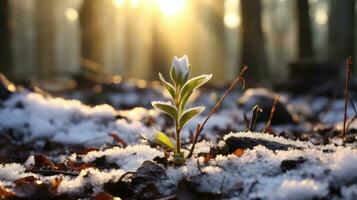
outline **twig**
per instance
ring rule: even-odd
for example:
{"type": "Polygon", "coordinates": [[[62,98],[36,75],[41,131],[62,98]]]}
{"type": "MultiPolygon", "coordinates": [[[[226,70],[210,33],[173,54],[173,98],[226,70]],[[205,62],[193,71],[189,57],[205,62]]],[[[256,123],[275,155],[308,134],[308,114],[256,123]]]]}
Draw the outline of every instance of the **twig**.
{"type": "Polygon", "coordinates": [[[249,120],[246,114],[247,113],[243,113],[244,121],[246,126],[246,130],[250,129],[249,128],[250,121],[249,120]]]}
{"type": "Polygon", "coordinates": [[[121,176],[118,180],[118,182],[122,181],[126,176],[132,174],[130,175],[134,175],[137,173],[135,172],[127,171],[129,172],[126,172],[123,174],[121,176]]]}
{"type": "Polygon", "coordinates": [[[349,84],[351,72],[352,63],[352,59],[353,58],[349,57],[346,62],[346,77],[345,86],[344,103],[344,113],[343,130],[343,137],[347,136],[346,135],[346,128],[347,112],[348,98],[349,88],[349,84]]]}
{"type": "Polygon", "coordinates": [[[110,132],[109,135],[115,142],[125,148],[127,145],[127,143],[120,137],[114,132],[110,132]]]}
{"type": "Polygon", "coordinates": [[[199,123],[196,129],[194,140],[192,147],[191,147],[189,155],[186,157],[189,158],[192,156],[195,146],[195,145],[197,142],[197,140],[205,125],[209,119],[218,109],[221,105],[226,96],[227,96],[239,81],[242,81],[243,83],[243,90],[245,87],[245,81],[243,76],[248,67],[247,65],[244,65],[242,70],[241,71],[238,76],[226,91],[224,94],[212,109],[203,122],[201,126],[199,123]]]}
{"type": "Polygon", "coordinates": [[[78,176],[79,174],[80,173],[71,172],[60,170],[40,169],[33,169],[28,171],[31,171],[29,172],[41,174],[45,176],[58,175],[62,174],[65,175],[74,176],[78,176]]]}
{"type": "Polygon", "coordinates": [[[157,199],[155,200],[166,200],[177,199],[176,195],[174,194],[172,195],[171,195],[157,199]]]}
{"type": "Polygon", "coordinates": [[[279,96],[276,96],[274,99],[271,109],[269,118],[263,131],[264,132],[266,132],[270,126],[271,124],[271,122],[273,118],[276,108],[276,104],[277,104],[279,100],[279,96]]]}
{"type": "Polygon", "coordinates": [[[227,176],[223,176],[223,177],[220,187],[220,192],[223,193],[224,184],[226,177],[227,176]]]}
{"type": "Polygon", "coordinates": [[[253,128],[256,122],[257,116],[258,116],[258,112],[262,112],[262,110],[259,105],[255,105],[252,110],[252,115],[248,129],[248,131],[253,131],[253,128]]]}
{"type": "Polygon", "coordinates": [[[349,122],[346,127],[346,128],[348,131],[350,127],[353,122],[353,121],[357,119],[357,110],[352,99],[350,97],[349,100],[353,110],[354,110],[355,115],[353,117],[349,122]]]}

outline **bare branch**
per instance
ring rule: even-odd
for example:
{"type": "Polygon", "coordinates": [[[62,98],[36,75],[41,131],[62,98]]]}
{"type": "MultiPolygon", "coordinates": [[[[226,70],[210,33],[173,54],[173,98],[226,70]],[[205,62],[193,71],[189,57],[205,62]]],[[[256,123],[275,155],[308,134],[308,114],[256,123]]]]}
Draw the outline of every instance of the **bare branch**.
{"type": "Polygon", "coordinates": [[[276,96],[274,99],[271,109],[269,118],[263,131],[264,132],[266,132],[270,126],[271,124],[271,122],[273,118],[276,108],[276,104],[277,104],[279,100],[279,96],[276,96]]]}
{"type": "Polygon", "coordinates": [[[346,130],[347,112],[348,101],[349,91],[349,84],[351,73],[352,64],[352,60],[351,56],[347,59],[346,64],[346,77],[345,86],[344,103],[344,116],[343,127],[343,131],[342,136],[345,137],[346,135],[346,130]]]}
{"type": "Polygon", "coordinates": [[[203,122],[202,125],[198,124],[195,134],[194,141],[190,150],[190,152],[187,158],[190,158],[192,155],[199,136],[203,129],[205,125],[209,119],[218,109],[221,105],[226,96],[230,93],[238,82],[241,81],[243,82],[243,90],[245,87],[244,74],[248,67],[247,65],[244,65],[242,70],[241,71],[238,76],[226,91],[224,94],[212,109],[207,116],[203,122]]]}

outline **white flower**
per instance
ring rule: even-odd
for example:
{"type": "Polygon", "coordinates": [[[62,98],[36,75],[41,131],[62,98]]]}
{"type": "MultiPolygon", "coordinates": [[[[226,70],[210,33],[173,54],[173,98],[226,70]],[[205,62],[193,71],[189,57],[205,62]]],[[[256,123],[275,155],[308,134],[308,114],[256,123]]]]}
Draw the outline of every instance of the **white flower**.
{"type": "Polygon", "coordinates": [[[175,81],[179,84],[182,84],[187,81],[190,69],[190,66],[188,58],[186,55],[185,55],[180,58],[178,58],[175,56],[172,63],[172,66],[174,73],[172,74],[171,75],[174,81],[175,81]]]}

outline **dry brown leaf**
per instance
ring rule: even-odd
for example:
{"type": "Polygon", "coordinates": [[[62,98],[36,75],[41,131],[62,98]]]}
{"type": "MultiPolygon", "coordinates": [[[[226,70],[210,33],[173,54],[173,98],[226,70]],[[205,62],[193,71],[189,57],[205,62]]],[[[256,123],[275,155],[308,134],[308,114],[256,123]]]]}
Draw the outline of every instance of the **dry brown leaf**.
{"type": "Polygon", "coordinates": [[[239,148],[237,149],[232,153],[238,157],[241,157],[244,153],[244,149],[239,148]]]}
{"type": "Polygon", "coordinates": [[[99,192],[94,198],[94,200],[113,200],[114,198],[112,195],[106,192],[99,192]]]}

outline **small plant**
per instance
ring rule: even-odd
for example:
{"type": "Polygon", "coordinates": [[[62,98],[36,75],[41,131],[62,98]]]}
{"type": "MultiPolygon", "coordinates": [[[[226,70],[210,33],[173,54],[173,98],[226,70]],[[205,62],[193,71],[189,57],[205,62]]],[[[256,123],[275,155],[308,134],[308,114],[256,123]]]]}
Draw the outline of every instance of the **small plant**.
{"type": "Polygon", "coordinates": [[[171,98],[171,102],[163,102],[153,101],[152,104],[153,106],[171,117],[174,121],[175,126],[176,144],[176,148],[171,141],[164,133],[160,132],[155,132],[155,140],[162,145],[174,152],[174,159],[175,163],[183,163],[185,159],[182,151],[181,150],[181,131],[186,124],[194,117],[204,111],[205,107],[203,106],[195,107],[186,109],[186,105],[194,90],[201,86],[207,82],[211,79],[212,75],[202,75],[189,79],[189,76],[191,67],[189,63],[188,59],[185,54],[184,56],[180,58],[174,57],[170,71],[170,75],[172,82],[172,84],[165,80],[161,73],[159,73],[159,78],[161,82],[164,87],[169,93],[171,98]]]}

